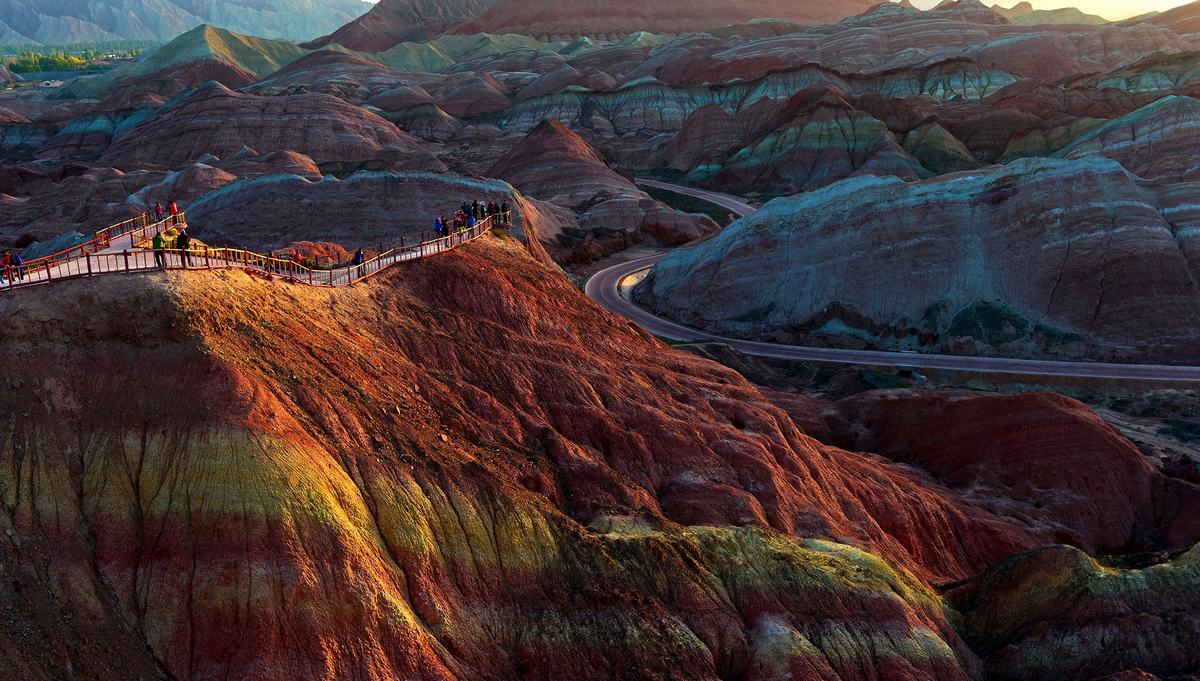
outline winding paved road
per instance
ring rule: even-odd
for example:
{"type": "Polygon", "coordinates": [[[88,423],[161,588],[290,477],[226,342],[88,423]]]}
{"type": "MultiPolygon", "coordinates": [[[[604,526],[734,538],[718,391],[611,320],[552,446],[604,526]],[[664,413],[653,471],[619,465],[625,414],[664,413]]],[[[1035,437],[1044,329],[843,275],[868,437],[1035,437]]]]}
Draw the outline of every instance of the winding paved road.
{"type": "MultiPolygon", "coordinates": [[[[594,274],[585,284],[586,295],[609,311],[627,318],[655,335],[677,341],[724,343],[745,354],[769,358],[875,366],[910,366],[914,368],[1012,374],[1039,377],[1060,377],[1147,381],[1200,382],[1200,367],[1184,366],[1051,361],[838,349],[773,344],[716,336],[659,317],[623,297],[620,291],[621,283],[628,277],[648,269],[664,255],[656,254],[615,265],[594,274]]],[[[731,196],[639,178],[637,183],[710,201],[743,216],[755,209],[731,196]]]]}
{"type": "Polygon", "coordinates": [[[681,186],[646,178],[637,178],[635,183],[647,187],[660,189],[701,199],[728,209],[738,216],[743,216],[755,211],[755,208],[736,197],[726,194],[681,186]]]}

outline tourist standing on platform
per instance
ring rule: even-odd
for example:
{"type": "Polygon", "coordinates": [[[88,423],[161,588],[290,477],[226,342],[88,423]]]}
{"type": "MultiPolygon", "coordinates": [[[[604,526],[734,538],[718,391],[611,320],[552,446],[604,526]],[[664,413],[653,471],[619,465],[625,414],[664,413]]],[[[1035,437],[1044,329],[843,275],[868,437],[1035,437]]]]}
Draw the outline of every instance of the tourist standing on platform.
{"type": "Polygon", "coordinates": [[[166,267],[164,250],[166,240],[160,230],[158,230],[152,240],[152,246],[154,253],[154,257],[156,266],[162,268],[166,267]]]}
{"type": "Polygon", "coordinates": [[[187,267],[191,266],[189,249],[190,247],[190,238],[185,229],[181,229],[176,239],[176,247],[180,252],[181,263],[183,267],[187,267]]]}

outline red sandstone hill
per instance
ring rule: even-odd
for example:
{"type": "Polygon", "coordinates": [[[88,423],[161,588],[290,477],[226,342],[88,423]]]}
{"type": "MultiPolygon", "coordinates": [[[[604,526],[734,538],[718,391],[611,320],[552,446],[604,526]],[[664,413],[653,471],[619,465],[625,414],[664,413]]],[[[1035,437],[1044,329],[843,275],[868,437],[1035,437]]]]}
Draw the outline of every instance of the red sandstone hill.
{"type": "Polygon", "coordinates": [[[304,154],[317,161],[356,161],[400,157],[416,151],[420,141],[376,115],[329,95],[317,93],[277,97],[250,95],[234,92],[218,84],[210,84],[159,110],[120,138],[103,153],[103,163],[116,166],[138,163],[150,163],[171,166],[193,160],[205,154],[225,157],[247,147],[262,153],[274,151],[291,151],[304,154]]]}
{"type": "MultiPolygon", "coordinates": [[[[857,425],[863,408],[874,414],[861,441],[882,453],[853,453],[816,441],[800,429],[827,407],[794,400],[782,409],[728,368],[673,350],[590,304],[558,270],[538,265],[513,241],[490,238],[460,251],[399,267],[362,286],[336,292],[264,281],[239,273],[150,274],[79,281],[0,298],[0,353],[7,389],[0,393],[1,604],[14,615],[0,630],[10,672],[22,677],[149,678],[159,677],[423,679],[687,678],[982,679],[984,663],[953,627],[956,615],[928,582],[972,577],[1010,553],[1060,540],[1105,553],[1195,540],[1200,489],[1163,478],[1129,443],[1075,402],[1055,397],[935,399],[903,394],[846,406],[843,418],[857,425]],[[1015,462],[1037,485],[1006,486],[1015,462]],[[925,435],[934,429],[952,434],[943,446],[925,435]]],[[[1071,666],[1112,673],[1126,658],[1037,655],[1060,641],[1027,640],[1024,651],[1057,666],[1033,679],[1074,677],[1071,666]]],[[[1132,628],[1105,642],[1173,670],[1173,648],[1132,628]]],[[[971,629],[974,647],[989,650],[1015,633],[971,629]]],[[[1196,626],[1195,610],[1177,613],[1170,627],[1196,626]]]]}
{"type": "MultiPolygon", "coordinates": [[[[1164,26],[1180,34],[1187,34],[1200,33],[1200,2],[1193,2],[1158,14],[1144,21],[1164,26]]],[[[1130,20],[1126,23],[1133,23],[1138,20],[1130,20]]]]}
{"type": "Polygon", "coordinates": [[[547,120],[534,129],[517,145],[486,172],[487,176],[505,179],[529,194],[548,200],[553,199],[567,207],[573,207],[601,193],[617,194],[637,190],[632,181],[614,171],[593,147],[579,135],[555,120],[547,120]]]}
{"type": "Polygon", "coordinates": [[[666,0],[651,3],[628,0],[600,3],[577,0],[501,0],[477,18],[469,21],[456,30],[460,33],[516,33],[546,37],[589,36],[613,36],[645,31],[656,33],[677,34],[701,32],[760,19],[780,19],[806,25],[830,23],[867,10],[876,3],[871,0],[778,0],[762,1],[740,0],[666,0]]]}
{"type": "Polygon", "coordinates": [[[404,41],[429,39],[472,17],[479,15],[497,0],[381,0],[370,11],[329,35],[312,42],[306,47],[321,47],[332,44],[338,44],[353,50],[368,52],[382,52],[404,41]]]}
{"type": "Polygon", "coordinates": [[[116,111],[139,108],[139,104],[147,97],[170,98],[190,88],[198,87],[210,81],[215,81],[228,88],[236,90],[255,82],[258,76],[236,64],[214,58],[204,58],[171,65],[160,70],[146,75],[132,77],[118,81],[111,87],[105,90],[99,106],[101,110],[116,111]]]}
{"type": "MultiPolygon", "coordinates": [[[[1192,227],[1200,217],[1191,183],[1148,183],[1102,153],[1124,158],[1128,125],[1123,118],[1062,152],[1078,159],[1022,159],[1009,164],[908,183],[895,178],[855,177],[809,193],[775,200],[704,243],[673,251],[657,263],[636,291],[640,300],[664,315],[717,334],[813,345],[839,344],[897,349],[910,342],[926,351],[1158,363],[1188,363],[1200,359],[1199,318],[1192,227]]],[[[1166,159],[1170,168],[1194,152],[1174,101],[1164,102],[1137,125],[1140,146],[1180,156],[1166,159]]],[[[1127,158],[1152,163],[1142,151],[1127,158]]]]}
{"type": "MultiPolygon", "coordinates": [[[[571,210],[579,217],[580,226],[589,232],[594,244],[595,234],[602,231],[631,232],[633,241],[644,239],[668,245],[676,245],[692,241],[716,231],[718,226],[708,217],[676,211],[650,197],[627,178],[614,171],[594,148],[580,136],[555,120],[546,120],[532,131],[489,169],[485,175],[506,180],[525,193],[571,210]]],[[[615,245],[593,247],[587,242],[580,246],[578,236],[560,234],[558,251],[566,260],[585,259],[629,245],[623,239],[615,245]]]]}

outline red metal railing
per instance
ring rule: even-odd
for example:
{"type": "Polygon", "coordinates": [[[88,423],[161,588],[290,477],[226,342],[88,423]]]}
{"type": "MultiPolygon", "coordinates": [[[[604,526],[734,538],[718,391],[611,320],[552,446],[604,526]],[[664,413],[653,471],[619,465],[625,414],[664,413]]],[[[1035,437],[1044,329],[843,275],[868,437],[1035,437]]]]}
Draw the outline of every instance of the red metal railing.
{"type": "MultiPolygon", "coordinates": [[[[360,264],[353,264],[327,269],[308,268],[294,261],[241,249],[202,247],[188,250],[168,249],[160,251],[138,248],[106,253],[85,252],[80,256],[57,262],[23,266],[25,277],[19,277],[17,272],[0,272],[0,290],[10,290],[65,280],[108,274],[152,271],[159,269],[244,269],[315,286],[337,287],[347,286],[372,276],[392,265],[450,250],[481,236],[492,229],[492,217],[487,217],[471,229],[407,246],[402,244],[360,264]]],[[[122,233],[133,234],[131,245],[138,237],[135,232],[146,234],[164,223],[149,223],[122,233]]]]}
{"type": "Polygon", "coordinates": [[[175,216],[168,216],[160,221],[151,221],[149,214],[142,214],[99,230],[89,240],[52,254],[33,259],[25,263],[25,267],[37,267],[55,264],[63,261],[104,250],[115,240],[138,231],[145,232],[153,228],[186,223],[186,213],[181,213],[175,216]]]}

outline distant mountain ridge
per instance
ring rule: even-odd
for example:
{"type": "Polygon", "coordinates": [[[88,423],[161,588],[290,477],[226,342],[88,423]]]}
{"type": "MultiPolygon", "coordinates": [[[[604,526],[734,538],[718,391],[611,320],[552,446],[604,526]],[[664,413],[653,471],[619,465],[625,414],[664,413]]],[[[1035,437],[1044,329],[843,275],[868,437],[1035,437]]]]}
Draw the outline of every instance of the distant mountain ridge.
{"type": "Polygon", "coordinates": [[[1024,1],[1010,8],[994,5],[992,9],[1015,24],[1024,25],[1084,25],[1097,26],[1109,23],[1105,18],[1097,15],[1086,13],[1076,7],[1068,7],[1056,9],[1042,10],[1035,9],[1030,2],[1024,1]]]}
{"type": "Polygon", "coordinates": [[[385,51],[402,42],[427,40],[447,32],[462,34],[521,34],[547,40],[565,40],[581,36],[600,36],[609,38],[643,32],[674,34],[701,32],[766,18],[773,18],[808,25],[832,22],[867,10],[879,0],[664,0],[653,4],[636,0],[610,0],[606,2],[588,2],[584,0],[381,0],[370,12],[327,36],[307,45],[317,47],[336,43],[353,50],[375,52],[385,51]]]}
{"type": "Polygon", "coordinates": [[[609,37],[642,31],[664,34],[680,34],[704,32],[763,19],[777,19],[808,26],[831,23],[866,11],[877,4],[877,0],[661,0],[657,3],[634,0],[610,0],[606,2],[592,2],[585,0],[500,0],[484,13],[458,29],[459,33],[517,33],[555,39],[583,36],[609,37]]]}
{"type": "Polygon", "coordinates": [[[332,32],[370,9],[371,5],[361,0],[57,0],[51,3],[44,0],[0,0],[0,43],[49,45],[127,40],[147,40],[166,41],[201,24],[215,24],[236,32],[271,38],[307,40],[332,32]]]}
{"type": "Polygon", "coordinates": [[[68,98],[81,97],[97,97],[118,81],[161,74],[174,67],[200,61],[218,62],[256,79],[264,76],[304,56],[307,51],[290,42],[242,35],[217,27],[202,25],[147,53],[140,59],[97,76],[79,78],[66,85],[56,96],[68,98]]]}

